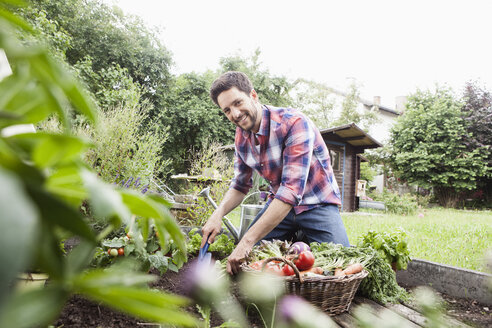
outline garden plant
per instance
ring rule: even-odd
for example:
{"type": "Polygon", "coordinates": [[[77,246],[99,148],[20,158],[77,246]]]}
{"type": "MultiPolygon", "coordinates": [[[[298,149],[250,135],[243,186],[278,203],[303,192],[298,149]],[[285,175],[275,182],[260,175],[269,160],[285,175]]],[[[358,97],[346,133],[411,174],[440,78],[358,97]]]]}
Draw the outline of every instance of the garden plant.
{"type": "Polygon", "coordinates": [[[159,233],[159,243],[166,244],[166,238],[172,239],[182,253],[186,253],[184,236],[166,208],[170,205],[158,197],[146,197],[137,192],[119,190],[99,180],[94,172],[81,161],[81,154],[89,145],[84,139],[74,136],[70,128],[73,108],[93,122],[96,118],[94,106],[80,85],[64,65],[53,59],[44,47],[37,44],[23,45],[15,36],[15,29],[21,29],[26,33],[32,31],[30,26],[9,10],[21,2],[12,0],[0,5],[0,46],[5,52],[12,67],[12,74],[0,81],[0,128],[4,129],[19,124],[35,124],[55,114],[63,125],[62,133],[43,132],[18,134],[0,137],[0,178],[1,184],[0,257],[2,264],[0,271],[0,327],[27,327],[48,325],[54,320],[70,295],[77,293],[133,315],[150,320],[184,326],[194,326],[198,323],[192,316],[180,310],[188,301],[181,297],[149,289],[146,284],[155,278],[122,266],[111,270],[87,269],[98,243],[113,230],[122,224],[131,225],[132,218],[139,217],[141,223],[134,228],[142,234],[145,243],[146,232],[151,223],[159,233]],[[22,292],[13,287],[18,272],[39,270],[49,275],[49,284],[43,289],[22,292]],[[99,232],[90,228],[78,209],[84,200],[88,201],[96,216],[107,219],[107,228],[99,232]],[[62,241],[71,236],[80,237],[80,243],[68,254],[63,254],[62,241]]]}

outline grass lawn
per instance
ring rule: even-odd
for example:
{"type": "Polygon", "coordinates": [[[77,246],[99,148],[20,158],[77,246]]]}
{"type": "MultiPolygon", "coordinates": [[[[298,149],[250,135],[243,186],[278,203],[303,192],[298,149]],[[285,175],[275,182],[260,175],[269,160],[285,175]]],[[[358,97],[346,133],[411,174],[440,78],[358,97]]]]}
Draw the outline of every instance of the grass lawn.
{"type": "Polygon", "coordinates": [[[360,236],[370,230],[391,232],[398,227],[402,227],[408,234],[408,245],[411,257],[479,271],[487,272],[484,258],[487,251],[492,251],[492,211],[468,211],[448,209],[428,209],[423,211],[424,217],[419,219],[418,214],[407,216],[387,214],[380,212],[367,212],[341,213],[351,244],[356,244],[360,236]]]}

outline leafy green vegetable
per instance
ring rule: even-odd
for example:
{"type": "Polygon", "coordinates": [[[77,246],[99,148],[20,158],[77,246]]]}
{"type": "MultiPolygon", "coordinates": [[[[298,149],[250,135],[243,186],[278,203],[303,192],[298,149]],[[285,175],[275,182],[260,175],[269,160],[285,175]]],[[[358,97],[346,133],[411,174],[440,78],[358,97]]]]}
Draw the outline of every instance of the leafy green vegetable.
{"type": "Polygon", "coordinates": [[[287,253],[290,247],[290,243],[286,241],[275,240],[271,241],[262,240],[259,245],[253,247],[247,258],[247,262],[250,263],[256,262],[256,261],[273,257],[284,257],[287,253]]]}
{"type": "MultiPolygon", "coordinates": [[[[215,253],[220,257],[226,257],[231,254],[235,247],[234,241],[225,234],[219,234],[215,239],[214,243],[210,244],[209,251],[215,253]]],[[[189,240],[187,246],[187,252],[190,254],[197,254],[200,248],[202,240],[202,236],[198,233],[198,229],[196,228],[189,231],[189,240]]]]}
{"type": "Polygon", "coordinates": [[[398,300],[404,300],[408,297],[406,291],[397,284],[396,279],[396,275],[390,266],[380,254],[371,247],[345,247],[341,245],[330,243],[311,243],[310,246],[316,260],[314,265],[322,267],[326,271],[331,271],[334,265],[343,267],[356,262],[363,264],[364,269],[370,274],[363,279],[360,285],[359,290],[363,295],[373,300],[382,303],[393,302],[398,302],[398,300]]]}
{"type": "Polygon", "coordinates": [[[401,228],[397,228],[394,232],[390,233],[383,232],[382,233],[371,230],[366,234],[361,237],[361,241],[359,242],[359,246],[364,247],[371,247],[378,251],[381,255],[390,265],[395,264],[397,270],[405,270],[409,261],[410,261],[409,252],[407,246],[407,237],[406,232],[401,228]]]}

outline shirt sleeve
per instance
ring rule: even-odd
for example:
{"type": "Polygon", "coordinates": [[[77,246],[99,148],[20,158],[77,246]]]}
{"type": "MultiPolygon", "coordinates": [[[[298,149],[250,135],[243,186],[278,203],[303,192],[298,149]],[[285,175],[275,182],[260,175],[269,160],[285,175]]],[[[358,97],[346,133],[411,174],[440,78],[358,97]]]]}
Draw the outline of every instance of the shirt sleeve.
{"type": "Polygon", "coordinates": [[[252,186],[252,178],[253,170],[247,165],[243,162],[236,149],[234,157],[234,177],[231,182],[230,189],[235,189],[247,195],[252,186]]]}
{"type": "Polygon", "coordinates": [[[275,196],[278,199],[293,206],[297,206],[301,202],[309,173],[315,137],[314,131],[308,120],[298,116],[293,118],[286,136],[285,147],[283,153],[283,163],[281,184],[275,196]]]}

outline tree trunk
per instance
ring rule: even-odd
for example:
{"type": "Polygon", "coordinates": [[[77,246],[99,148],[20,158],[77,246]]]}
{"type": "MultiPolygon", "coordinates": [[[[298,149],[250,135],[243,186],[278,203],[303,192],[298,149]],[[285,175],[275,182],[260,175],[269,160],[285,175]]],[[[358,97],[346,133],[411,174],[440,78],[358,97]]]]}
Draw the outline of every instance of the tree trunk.
{"type": "Polygon", "coordinates": [[[437,198],[440,205],[446,208],[455,208],[457,207],[460,200],[460,197],[461,193],[457,192],[454,188],[450,187],[435,187],[435,193],[437,198]]]}

